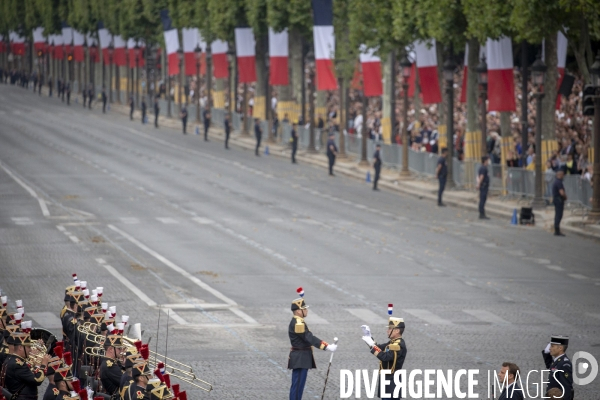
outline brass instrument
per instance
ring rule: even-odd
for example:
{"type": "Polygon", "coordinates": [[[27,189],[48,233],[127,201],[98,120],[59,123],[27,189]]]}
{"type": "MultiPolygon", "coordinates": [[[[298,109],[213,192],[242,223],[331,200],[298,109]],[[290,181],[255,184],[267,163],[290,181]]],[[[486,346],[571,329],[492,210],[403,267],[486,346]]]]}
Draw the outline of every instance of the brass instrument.
{"type": "Polygon", "coordinates": [[[42,358],[49,352],[43,340],[39,339],[31,342],[29,353],[27,359],[27,363],[33,366],[37,366],[41,365],[42,358]]]}
{"type": "Polygon", "coordinates": [[[96,357],[105,357],[105,349],[102,347],[85,347],[85,354],[96,357]]]}
{"type": "MultiPolygon", "coordinates": [[[[156,369],[157,364],[161,362],[165,364],[165,370],[169,373],[172,378],[175,378],[183,382],[205,391],[209,392],[213,389],[213,385],[197,377],[194,372],[191,366],[182,363],[178,361],[155,352],[149,349],[150,356],[148,360],[147,360],[149,368],[152,370],[156,369]]],[[[132,345],[137,341],[134,339],[123,336],[123,341],[132,345]]]]}
{"type": "Polygon", "coordinates": [[[77,326],[77,331],[85,335],[87,340],[98,345],[103,345],[105,340],[105,336],[100,334],[96,334],[96,329],[97,325],[89,322],[84,323],[77,326]]]}

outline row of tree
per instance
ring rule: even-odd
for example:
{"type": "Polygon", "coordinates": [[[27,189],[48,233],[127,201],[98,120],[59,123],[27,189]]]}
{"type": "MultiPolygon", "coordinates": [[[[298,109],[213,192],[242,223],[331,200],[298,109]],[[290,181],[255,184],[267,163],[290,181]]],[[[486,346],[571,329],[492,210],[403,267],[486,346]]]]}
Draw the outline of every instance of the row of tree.
{"type": "MultiPolygon", "coordinates": [[[[474,69],[478,63],[479,43],[505,35],[520,41],[538,44],[545,40],[545,58],[549,70],[557,70],[556,34],[559,29],[568,37],[570,50],[575,57],[579,71],[585,80],[589,82],[589,66],[593,63],[592,40],[600,40],[600,1],[577,0],[333,0],[336,43],[336,71],[344,87],[348,87],[352,77],[361,43],[376,49],[384,62],[384,76],[389,84],[395,57],[403,52],[406,46],[418,39],[436,38],[441,75],[441,65],[454,49],[462,50],[467,42],[470,49],[469,68],[474,69]]],[[[29,38],[34,28],[42,26],[47,34],[59,33],[63,22],[82,32],[97,32],[99,20],[113,33],[128,38],[143,39],[150,45],[163,43],[160,10],[168,8],[175,27],[198,27],[206,42],[219,39],[233,43],[235,27],[252,26],[257,42],[256,54],[257,66],[257,94],[261,95],[267,73],[264,61],[268,46],[268,26],[278,31],[288,28],[290,40],[290,60],[292,83],[289,87],[280,88],[280,100],[300,100],[302,67],[302,55],[312,41],[312,9],[310,0],[1,0],[0,5],[0,34],[16,31],[29,38]]],[[[469,97],[475,97],[475,74],[470,74],[469,97]]],[[[548,74],[547,86],[556,85],[556,74],[548,74]]],[[[545,102],[549,113],[553,105],[552,98],[545,102]]],[[[390,88],[386,86],[386,93],[390,96],[390,88]]]]}

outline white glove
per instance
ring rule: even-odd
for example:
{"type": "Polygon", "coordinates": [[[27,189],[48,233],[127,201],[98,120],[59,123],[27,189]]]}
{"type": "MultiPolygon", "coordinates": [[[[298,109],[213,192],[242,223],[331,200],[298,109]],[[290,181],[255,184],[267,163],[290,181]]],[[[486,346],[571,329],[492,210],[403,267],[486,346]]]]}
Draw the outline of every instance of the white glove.
{"type": "Polygon", "coordinates": [[[374,340],[369,336],[364,336],[363,335],[362,340],[370,346],[368,347],[373,347],[375,344],[374,340]]]}
{"type": "Polygon", "coordinates": [[[335,352],[337,348],[337,344],[328,344],[326,348],[327,351],[335,352]]]}
{"type": "Polygon", "coordinates": [[[544,353],[549,354],[550,352],[551,343],[548,343],[545,349],[544,348],[544,353]]]}
{"type": "Polygon", "coordinates": [[[367,336],[371,337],[371,333],[370,329],[368,325],[362,325],[361,328],[362,328],[363,336],[367,336]]]}

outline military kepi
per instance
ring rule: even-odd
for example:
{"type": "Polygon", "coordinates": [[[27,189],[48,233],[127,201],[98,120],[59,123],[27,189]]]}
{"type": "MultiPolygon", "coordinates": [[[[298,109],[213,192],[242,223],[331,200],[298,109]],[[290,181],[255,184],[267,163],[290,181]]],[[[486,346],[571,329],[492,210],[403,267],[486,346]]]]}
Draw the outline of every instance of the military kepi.
{"type": "Polygon", "coordinates": [[[550,343],[552,344],[556,344],[561,345],[568,346],[569,341],[569,337],[568,336],[556,335],[552,335],[551,338],[550,343]]]}
{"type": "Polygon", "coordinates": [[[301,310],[309,308],[309,306],[305,304],[305,302],[303,298],[304,296],[304,292],[302,287],[299,287],[296,291],[300,297],[292,301],[291,307],[291,311],[301,310]]]}
{"type": "Polygon", "coordinates": [[[388,315],[389,315],[387,327],[392,329],[399,328],[405,328],[405,324],[403,318],[393,317],[391,316],[393,312],[393,304],[388,304],[388,315]]]}

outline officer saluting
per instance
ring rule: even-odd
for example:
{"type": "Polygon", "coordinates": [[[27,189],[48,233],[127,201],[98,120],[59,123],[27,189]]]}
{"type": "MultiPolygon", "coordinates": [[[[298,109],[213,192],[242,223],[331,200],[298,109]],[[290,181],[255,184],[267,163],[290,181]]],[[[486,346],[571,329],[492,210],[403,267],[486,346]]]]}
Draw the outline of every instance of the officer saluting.
{"type": "MultiPolygon", "coordinates": [[[[384,393],[391,395],[387,398],[402,399],[402,394],[400,390],[397,397],[393,396],[395,385],[393,376],[395,371],[402,369],[403,364],[407,353],[407,348],[402,336],[405,328],[405,324],[403,318],[392,317],[393,305],[389,303],[388,308],[389,319],[387,329],[388,342],[378,345],[371,336],[370,328],[366,325],[361,326],[363,333],[362,340],[369,345],[371,353],[377,357],[380,361],[380,370],[389,370],[392,372],[385,375],[385,379],[391,382],[384,387],[384,393]]],[[[380,380],[377,393],[381,393],[380,380]]]]}
{"type": "Polygon", "coordinates": [[[569,338],[565,336],[555,336],[551,336],[551,341],[542,352],[546,368],[550,370],[546,392],[553,388],[559,388],[563,393],[563,400],[572,400],[574,396],[572,370],[572,363],[565,353],[568,347],[569,338]]]}
{"type": "Polygon", "coordinates": [[[321,340],[312,334],[303,319],[308,315],[308,307],[303,300],[304,292],[301,287],[296,290],[301,297],[292,301],[291,308],[294,315],[290,323],[288,332],[291,344],[291,349],[288,362],[288,369],[293,369],[292,378],[292,384],[290,390],[290,400],[301,400],[307,376],[308,369],[316,368],[316,366],[311,346],[324,350],[334,352],[337,348],[337,344],[329,344],[321,340]]]}

